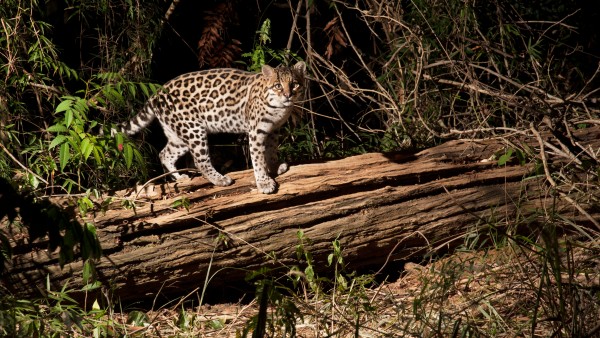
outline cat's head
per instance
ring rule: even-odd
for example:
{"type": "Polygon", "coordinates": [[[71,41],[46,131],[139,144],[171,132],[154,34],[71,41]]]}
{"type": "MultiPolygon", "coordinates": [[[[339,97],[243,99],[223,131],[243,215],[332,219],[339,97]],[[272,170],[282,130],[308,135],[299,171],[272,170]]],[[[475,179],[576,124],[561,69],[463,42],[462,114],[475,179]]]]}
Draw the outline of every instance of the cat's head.
{"type": "Polygon", "coordinates": [[[267,79],[267,89],[268,91],[267,102],[271,107],[280,108],[291,107],[298,100],[303,89],[305,75],[306,73],[306,65],[303,61],[299,61],[293,66],[289,67],[283,66],[279,66],[275,68],[265,65],[262,68],[262,76],[267,79]]]}

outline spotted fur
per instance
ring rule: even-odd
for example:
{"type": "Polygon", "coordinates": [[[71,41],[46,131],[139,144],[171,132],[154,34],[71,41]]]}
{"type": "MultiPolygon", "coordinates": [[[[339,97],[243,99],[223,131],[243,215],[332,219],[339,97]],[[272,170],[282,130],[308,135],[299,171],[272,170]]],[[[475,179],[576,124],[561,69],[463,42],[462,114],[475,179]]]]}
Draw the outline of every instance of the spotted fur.
{"type": "MultiPolygon", "coordinates": [[[[276,183],[273,178],[287,171],[289,166],[285,163],[278,164],[277,151],[277,131],[286,121],[291,113],[300,93],[306,69],[304,62],[299,62],[291,67],[280,66],[276,68],[264,65],[260,73],[252,73],[234,69],[214,69],[183,74],[167,82],[160,91],[150,98],[140,113],[121,126],[121,131],[128,135],[133,135],[149,125],[157,117],[168,140],[166,145],[159,155],[162,164],[168,172],[176,171],[175,162],[188,151],[193,155],[195,165],[209,181],[218,186],[227,186],[233,183],[232,179],[217,172],[210,161],[207,135],[213,133],[245,133],[249,135],[250,154],[257,186],[260,192],[268,194],[276,191],[276,183]]],[[[180,179],[187,176],[173,172],[174,179],[180,179]]]]}

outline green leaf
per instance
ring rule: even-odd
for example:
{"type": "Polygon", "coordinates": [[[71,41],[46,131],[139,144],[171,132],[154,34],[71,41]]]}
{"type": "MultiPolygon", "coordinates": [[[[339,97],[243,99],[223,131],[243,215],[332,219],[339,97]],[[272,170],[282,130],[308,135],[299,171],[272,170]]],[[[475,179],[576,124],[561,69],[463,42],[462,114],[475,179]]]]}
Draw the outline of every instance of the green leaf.
{"type": "Polygon", "coordinates": [[[183,308],[182,310],[181,308],[177,322],[177,326],[181,329],[187,329],[190,325],[192,321],[192,319],[183,308]]]}
{"type": "Polygon", "coordinates": [[[69,127],[71,124],[73,120],[73,110],[71,109],[67,109],[65,113],[65,123],[66,127],[69,127]]]}
{"type": "MultiPolygon", "coordinates": [[[[102,283],[99,281],[94,281],[94,282],[87,284],[83,287],[82,287],[81,291],[91,291],[102,287],[102,283]]],[[[94,309],[99,309],[99,306],[97,302],[95,302],[96,306],[95,304],[96,308],[94,309]]]]}
{"type": "Polygon", "coordinates": [[[55,112],[57,113],[65,111],[71,108],[72,104],[73,104],[73,100],[69,98],[65,98],[65,100],[63,101],[56,107],[55,112]]]}
{"type": "Polygon", "coordinates": [[[348,284],[346,279],[343,275],[339,274],[341,275],[337,275],[336,280],[338,284],[341,288],[342,290],[346,290],[348,288],[348,284]]]}
{"type": "Polygon", "coordinates": [[[49,149],[52,149],[57,146],[63,143],[67,140],[67,137],[64,135],[57,135],[52,141],[49,146],[49,149]]]}
{"type": "Polygon", "coordinates": [[[61,246],[59,254],[59,261],[61,268],[65,263],[74,261],[74,252],[73,247],[79,242],[78,238],[75,238],[76,235],[71,231],[65,231],[65,235],[63,237],[63,243],[61,246]]]}
{"type": "Polygon", "coordinates": [[[70,156],[70,148],[69,143],[66,142],[61,145],[59,153],[59,161],[61,169],[63,172],[69,160],[70,156]]]}
{"type": "Polygon", "coordinates": [[[181,197],[173,202],[171,207],[176,209],[182,207],[189,211],[190,202],[188,198],[186,197],[181,197]]]}
{"type": "Polygon", "coordinates": [[[83,197],[78,199],[77,201],[79,208],[80,213],[82,216],[82,217],[86,215],[89,210],[93,209],[93,204],[91,200],[86,196],[83,197]]]}
{"type": "Polygon", "coordinates": [[[83,280],[86,285],[87,286],[95,280],[96,271],[95,270],[95,266],[92,260],[88,259],[84,263],[82,275],[83,280]]]}
{"type": "Polygon", "coordinates": [[[144,83],[140,83],[139,85],[145,97],[149,97],[149,91],[147,85],[144,83]]]}
{"type": "Polygon", "coordinates": [[[516,156],[518,160],[520,165],[522,165],[522,166],[526,164],[526,160],[527,160],[525,155],[523,151],[519,150],[516,151],[516,156]]]}
{"type": "Polygon", "coordinates": [[[315,278],[315,274],[314,270],[312,266],[307,266],[304,271],[306,276],[307,280],[313,282],[315,278]]]}
{"type": "Polygon", "coordinates": [[[122,97],[121,93],[111,86],[109,86],[104,88],[103,92],[105,97],[110,101],[118,103],[124,102],[123,95],[122,97]]]}
{"type": "MultiPolygon", "coordinates": [[[[69,194],[74,186],[76,185],[76,181],[75,183],[72,179],[66,178],[62,185],[62,186],[69,194]]],[[[61,255],[63,251],[61,249],[61,255]]]]}
{"type": "Polygon", "coordinates": [[[130,312],[127,319],[127,323],[133,325],[139,326],[143,326],[147,323],[149,322],[149,318],[144,312],[136,310],[130,312]]]}
{"type": "Polygon", "coordinates": [[[512,157],[513,149],[511,148],[509,148],[506,153],[501,156],[498,161],[498,166],[501,166],[506,165],[507,161],[508,163],[512,157]]]}
{"type": "Polygon", "coordinates": [[[139,150],[134,148],[134,156],[138,164],[139,163],[144,163],[144,160],[142,155],[140,151],[139,150]]]}
{"type": "Polygon", "coordinates": [[[87,138],[87,137],[83,139],[80,146],[80,151],[82,155],[84,160],[87,160],[91,153],[94,147],[89,138],[87,138]]]}
{"type": "Polygon", "coordinates": [[[150,95],[152,95],[154,94],[158,91],[163,89],[163,87],[162,86],[157,84],[150,83],[148,84],[151,92],[150,95]]]}
{"type": "Polygon", "coordinates": [[[101,249],[97,235],[96,229],[94,225],[88,222],[83,226],[83,233],[81,246],[82,258],[86,259],[91,258],[100,258],[101,254],[101,249]]]}
{"type": "Polygon", "coordinates": [[[135,98],[137,93],[135,85],[132,83],[127,83],[127,89],[130,95],[134,98],[135,98]]]}
{"type": "Polygon", "coordinates": [[[29,173],[28,176],[28,180],[30,185],[35,189],[39,186],[39,181],[37,177],[31,173],[29,173]]]}
{"type": "Polygon", "coordinates": [[[73,108],[76,112],[78,117],[79,118],[83,120],[87,120],[85,113],[87,112],[89,108],[88,105],[87,101],[81,98],[77,98],[77,99],[74,103],[73,108]]]}
{"type": "Polygon", "coordinates": [[[102,163],[102,159],[103,157],[101,153],[98,149],[98,147],[92,147],[92,151],[94,156],[95,162],[96,160],[96,165],[100,166],[102,163]]]}
{"type": "Polygon", "coordinates": [[[125,159],[126,165],[126,167],[129,169],[131,167],[133,158],[133,147],[129,144],[125,144],[124,146],[124,150],[123,154],[125,159]]]}
{"type": "Polygon", "coordinates": [[[124,140],[123,135],[121,133],[117,133],[116,136],[115,140],[117,148],[119,149],[119,145],[123,146],[124,140]]]}
{"type": "Polygon", "coordinates": [[[215,330],[219,330],[223,328],[224,328],[224,324],[223,324],[222,320],[218,319],[214,319],[210,321],[209,320],[208,324],[211,328],[211,329],[215,330]]]}
{"type": "Polygon", "coordinates": [[[65,132],[68,130],[66,126],[60,124],[56,124],[51,126],[46,129],[49,132],[57,133],[60,132],[65,132]]]}

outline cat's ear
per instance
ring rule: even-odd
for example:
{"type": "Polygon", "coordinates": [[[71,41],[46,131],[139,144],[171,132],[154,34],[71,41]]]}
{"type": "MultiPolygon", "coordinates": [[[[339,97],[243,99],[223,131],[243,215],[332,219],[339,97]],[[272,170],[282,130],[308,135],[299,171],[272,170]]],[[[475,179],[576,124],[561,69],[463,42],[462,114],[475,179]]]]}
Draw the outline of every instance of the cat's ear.
{"type": "Polygon", "coordinates": [[[306,73],[306,65],[304,61],[299,61],[292,67],[294,71],[300,74],[305,75],[306,73]]]}
{"type": "Polygon", "coordinates": [[[262,68],[262,73],[265,77],[269,78],[273,76],[275,72],[274,68],[268,65],[263,65],[262,68]]]}

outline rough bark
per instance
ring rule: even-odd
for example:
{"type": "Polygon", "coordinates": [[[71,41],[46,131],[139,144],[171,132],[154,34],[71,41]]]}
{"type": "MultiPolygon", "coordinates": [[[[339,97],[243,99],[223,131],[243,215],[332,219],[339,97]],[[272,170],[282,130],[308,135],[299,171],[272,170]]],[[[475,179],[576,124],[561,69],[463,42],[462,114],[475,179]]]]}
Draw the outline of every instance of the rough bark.
{"type": "MultiPolygon", "coordinates": [[[[105,285],[113,284],[122,300],[146,299],[159,293],[163,295],[182,294],[203,286],[209,268],[212,276],[209,287],[218,287],[243,280],[247,273],[265,266],[283,271],[298,263],[295,250],[299,242],[297,232],[301,229],[308,241],[304,247],[313,254],[318,266],[324,266],[327,255],[332,252],[331,240],[339,239],[349,269],[378,269],[392,261],[415,259],[428,252],[449,250],[464,242],[464,235],[491,226],[502,230],[504,226],[529,218],[533,229],[537,216],[544,213],[543,208],[553,203],[543,176],[531,179],[534,164],[500,166],[493,160],[484,160],[511,145],[500,140],[454,141],[414,154],[368,154],[319,163],[296,165],[278,179],[280,190],[274,195],[259,194],[253,186],[251,170],[229,174],[237,181],[230,187],[213,187],[201,177],[181,182],[156,185],[141,192],[116,192],[106,212],[98,212],[94,219],[104,254],[97,264],[98,277],[105,285]],[[172,207],[174,202],[183,198],[189,200],[189,209],[172,207]],[[124,198],[136,204],[136,209],[124,209],[121,204],[124,198]]],[[[42,250],[21,250],[15,257],[9,274],[3,281],[5,286],[23,293],[32,293],[36,286],[42,290],[48,273],[56,290],[68,280],[74,286],[82,285],[82,262],[71,263],[60,269],[54,255],[42,250]]],[[[598,149],[599,129],[593,128],[578,136],[583,143],[598,149]]],[[[555,206],[570,211],[574,220],[583,226],[590,226],[588,219],[566,202],[555,206]]],[[[583,205],[592,216],[598,219],[599,213],[583,205]]]]}

